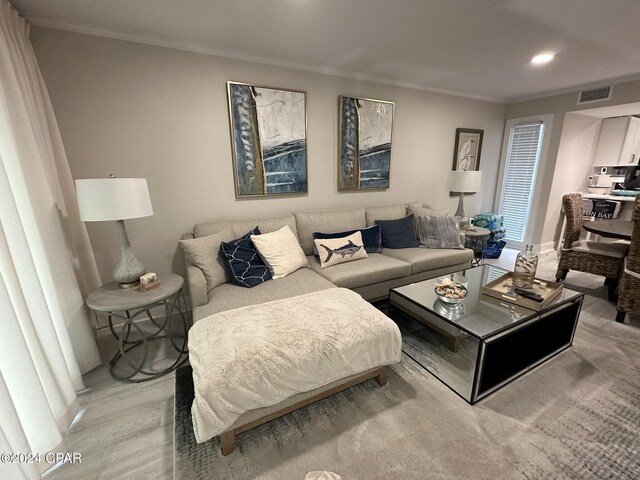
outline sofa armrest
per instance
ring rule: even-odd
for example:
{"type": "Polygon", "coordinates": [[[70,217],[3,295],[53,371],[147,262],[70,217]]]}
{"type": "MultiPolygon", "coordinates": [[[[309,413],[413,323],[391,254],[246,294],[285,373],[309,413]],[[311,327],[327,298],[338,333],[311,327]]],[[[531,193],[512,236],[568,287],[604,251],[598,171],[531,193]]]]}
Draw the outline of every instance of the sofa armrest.
{"type": "MultiPolygon", "coordinates": [[[[183,251],[183,256],[186,273],[186,278],[189,290],[192,310],[198,306],[204,305],[208,303],[207,288],[206,280],[201,269],[195,266],[183,251]]],[[[189,239],[193,239],[194,235],[191,233],[186,233],[181,236],[181,240],[189,239]]]]}
{"type": "Polygon", "coordinates": [[[201,269],[193,265],[187,265],[187,282],[189,286],[191,305],[192,310],[198,306],[204,305],[208,303],[206,279],[201,269]]]}

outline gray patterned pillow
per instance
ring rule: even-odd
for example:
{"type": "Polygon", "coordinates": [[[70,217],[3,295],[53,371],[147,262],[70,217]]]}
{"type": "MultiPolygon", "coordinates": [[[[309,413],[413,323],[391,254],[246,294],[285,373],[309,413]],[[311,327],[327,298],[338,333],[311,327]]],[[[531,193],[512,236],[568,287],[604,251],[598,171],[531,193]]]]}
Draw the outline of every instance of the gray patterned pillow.
{"type": "Polygon", "coordinates": [[[428,248],[445,249],[464,249],[461,243],[458,219],[454,217],[432,216],[420,216],[418,223],[420,245],[428,248]]]}

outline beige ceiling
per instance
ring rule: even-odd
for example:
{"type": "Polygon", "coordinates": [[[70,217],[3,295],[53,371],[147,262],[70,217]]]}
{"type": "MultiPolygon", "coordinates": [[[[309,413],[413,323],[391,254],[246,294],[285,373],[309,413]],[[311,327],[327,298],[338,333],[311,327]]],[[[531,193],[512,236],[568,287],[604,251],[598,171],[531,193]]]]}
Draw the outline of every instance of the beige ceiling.
{"type": "Polygon", "coordinates": [[[436,91],[451,92],[475,97],[510,101],[607,83],[610,79],[640,78],[640,0],[9,0],[31,23],[198,51],[436,91]],[[528,62],[533,55],[546,49],[557,52],[556,59],[550,64],[535,68],[528,62]]]}

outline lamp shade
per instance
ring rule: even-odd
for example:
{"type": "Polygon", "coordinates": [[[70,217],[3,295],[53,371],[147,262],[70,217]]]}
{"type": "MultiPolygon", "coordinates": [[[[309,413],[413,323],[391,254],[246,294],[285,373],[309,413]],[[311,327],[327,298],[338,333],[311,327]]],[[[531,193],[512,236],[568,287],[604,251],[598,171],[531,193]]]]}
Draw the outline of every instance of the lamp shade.
{"type": "Polygon", "coordinates": [[[80,179],[75,181],[79,205],[81,221],[102,221],[121,220],[144,217],[153,215],[153,211],[148,190],[146,178],[103,178],[99,179],[80,179]]]}
{"type": "Polygon", "coordinates": [[[468,193],[479,191],[481,186],[482,172],[480,171],[467,171],[458,170],[450,172],[448,182],[449,191],[453,192],[468,193]]]}

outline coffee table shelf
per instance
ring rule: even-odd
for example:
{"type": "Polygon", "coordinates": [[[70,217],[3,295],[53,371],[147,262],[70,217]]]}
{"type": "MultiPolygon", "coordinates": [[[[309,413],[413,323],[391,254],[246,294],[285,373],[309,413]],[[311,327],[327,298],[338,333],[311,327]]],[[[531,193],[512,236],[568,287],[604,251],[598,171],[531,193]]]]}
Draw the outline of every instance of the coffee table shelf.
{"type": "Polygon", "coordinates": [[[390,290],[390,307],[398,309],[410,317],[414,331],[421,330],[415,338],[405,339],[408,349],[414,348],[424,353],[423,361],[417,360],[431,373],[472,405],[476,402],[571,346],[584,296],[580,293],[564,288],[560,295],[539,311],[531,310],[481,293],[482,287],[508,271],[496,267],[486,265],[460,272],[467,280],[468,295],[460,308],[447,307],[439,301],[434,290],[435,278],[390,290]],[[420,337],[426,339],[423,345],[410,345],[420,337]]]}

